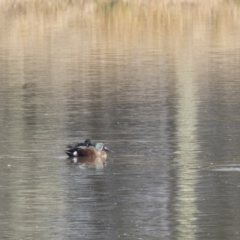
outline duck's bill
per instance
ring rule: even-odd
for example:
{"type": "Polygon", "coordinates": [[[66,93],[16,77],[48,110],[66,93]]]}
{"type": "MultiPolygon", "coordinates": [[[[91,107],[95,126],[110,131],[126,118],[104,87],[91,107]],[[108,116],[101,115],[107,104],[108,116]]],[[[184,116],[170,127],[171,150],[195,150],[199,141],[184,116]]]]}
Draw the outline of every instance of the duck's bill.
{"type": "Polygon", "coordinates": [[[104,146],[103,150],[109,152],[115,152],[111,150],[105,146],[104,146]]]}

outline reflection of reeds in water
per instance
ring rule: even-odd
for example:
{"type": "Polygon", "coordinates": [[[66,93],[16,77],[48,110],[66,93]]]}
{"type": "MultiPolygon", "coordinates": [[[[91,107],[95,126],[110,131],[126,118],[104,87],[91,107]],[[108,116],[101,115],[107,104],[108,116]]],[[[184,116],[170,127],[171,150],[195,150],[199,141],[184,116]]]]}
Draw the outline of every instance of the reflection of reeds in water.
{"type": "Polygon", "coordinates": [[[71,20],[75,18],[82,21],[91,19],[94,20],[99,20],[104,19],[105,21],[110,18],[112,24],[130,22],[134,25],[141,23],[148,23],[154,27],[153,23],[166,23],[170,21],[176,25],[181,25],[184,21],[188,21],[194,19],[209,21],[210,17],[212,21],[219,20],[220,15],[221,17],[228,16],[238,21],[239,5],[236,1],[216,0],[207,1],[189,0],[166,0],[158,1],[122,0],[73,0],[69,1],[61,0],[0,0],[0,11],[2,12],[14,14],[12,18],[21,16],[22,18],[26,18],[33,14],[36,19],[43,16],[47,17],[48,16],[54,20],[59,14],[71,20]]]}
{"type": "Polygon", "coordinates": [[[128,51],[131,59],[140,59],[141,50],[147,49],[159,52],[170,52],[174,54],[173,59],[181,55],[182,51],[208,51],[209,47],[220,45],[220,49],[237,48],[240,41],[236,44],[232,44],[233,39],[239,38],[240,28],[239,16],[240,12],[240,5],[233,1],[218,0],[206,1],[180,0],[171,1],[167,0],[160,1],[118,0],[112,1],[108,0],[74,0],[70,1],[50,0],[1,0],[0,5],[0,20],[1,34],[0,45],[7,49],[8,57],[15,56],[17,51],[21,57],[27,51],[37,55],[36,58],[46,57],[46,51],[62,60],[63,68],[76,68],[80,62],[87,67],[97,59],[97,64],[104,66],[106,55],[113,51],[113,56],[120,57],[123,51],[128,51]],[[90,58],[83,54],[87,52],[97,53],[90,58]]]}
{"type": "MultiPolygon", "coordinates": [[[[167,0],[159,1],[119,0],[111,1],[95,0],[74,0],[70,1],[58,0],[4,0],[0,4],[0,21],[1,33],[0,44],[6,51],[3,66],[8,65],[10,73],[12,68],[16,68],[10,60],[16,58],[16,53],[21,57],[28,54],[18,68],[20,69],[27,65],[29,69],[36,67],[28,56],[41,60],[46,65],[40,66],[48,68],[50,63],[57,61],[55,65],[51,64],[51,74],[55,76],[56,82],[61,82],[59,75],[67,75],[67,73],[61,73],[61,69],[71,69],[68,71],[75,71],[81,67],[84,74],[88,74],[86,69],[99,68],[101,72],[109,68],[110,56],[117,65],[126,64],[117,59],[127,52],[130,63],[134,61],[137,68],[142,68],[153,61],[162,65],[164,60],[158,56],[166,52],[176,63],[181,61],[182,52],[194,52],[196,57],[199,52],[208,52],[210,48],[217,46],[219,51],[229,49],[238,49],[240,42],[235,40],[240,38],[240,24],[239,20],[240,10],[240,4],[234,1],[215,0],[211,1],[167,0]],[[150,55],[149,61],[147,51],[156,52],[150,55]]],[[[16,82],[13,76],[10,81],[20,83],[19,74],[16,74],[16,82]]],[[[197,61],[202,61],[200,56],[197,61]]],[[[52,77],[50,81],[55,81],[52,77]]],[[[202,62],[206,61],[205,57],[202,62]]],[[[39,69],[31,69],[35,71],[39,69]]]]}
{"type": "MultiPolygon", "coordinates": [[[[89,68],[100,72],[102,85],[109,81],[117,74],[124,68],[115,66],[125,66],[128,72],[134,71],[135,79],[141,79],[143,69],[158,76],[160,71],[156,68],[151,68],[152,62],[161,65],[163,60],[159,56],[166,51],[172,62],[181,67],[183,52],[194,52],[194,56],[203,52],[213,51],[216,46],[220,52],[230,48],[234,51],[239,47],[240,41],[236,41],[240,35],[240,5],[235,2],[219,0],[209,1],[172,1],[168,0],[142,1],[135,0],[101,1],[74,0],[70,1],[58,0],[23,0],[19,1],[4,0],[0,2],[0,23],[1,31],[0,46],[5,52],[4,58],[0,60],[1,67],[10,73],[15,73],[6,84],[11,85],[22,85],[33,81],[37,82],[38,89],[50,83],[52,84],[54,99],[60,99],[65,85],[71,86],[70,82],[74,81],[75,72],[81,72],[81,79],[90,74],[89,68]],[[32,73],[45,72],[49,74],[46,78],[32,73]],[[120,57],[127,52],[127,59],[120,57]],[[112,70],[109,66],[114,63],[112,70]],[[18,60],[14,61],[17,55],[18,60]],[[153,52],[148,55],[148,51],[153,52]]],[[[142,101],[142,94],[147,92],[146,80],[159,87],[159,77],[152,77],[138,82],[139,96],[138,101],[142,101]]],[[[80,90],[91,93],[93,84],[89,81],[84,81],[80,90]]],[[[198,58],[198,68],[202,71],[202,64],[207,64],[207,56],[198,58]]],[[[124,91],[124,82],[130,81],[121,76],[121,83],[118,83],[118,91],[124,91]]],[[[176,72],[177,66],[172,66],[171,72],[176,72]]],[[[36,103],[40,100],[35,96],[36,103]]],[[[236,58],[231,58],[235,63],[236,58]]],[[[131,97],[126,100],[131,102],[131,97]]]]}
{"type": "Polygon", "coordinates": [[[103,38],[106,45],[115,45],[120,43],[131,48],[138,45],[144,45],[152,43],[158,44],[165,39],[169,42],[176,40],[183,35],[187,37],[189,32],[194,32],[196,38],[200,38],[205,29],[214,28],[219,37],[224,33],[225,37],[231,31],[235,30],[239,32],[240,25],[239,20],[240,6],[236,1],[214,0],[209,1],[187,0],[139,1],[141,0],[98,0],[94,1],[88,0],[71,0],[73,1],[55,0],[2,0],[0,3],[1,22],[6,24],[10,30],[18,30],[19,38],[24,31],[32,31],[40,33],[47,30],[46,27],[57,27],[63,31],[67,28],[84,30],[91,27],[92,36],[98,39],[103,38]]]}

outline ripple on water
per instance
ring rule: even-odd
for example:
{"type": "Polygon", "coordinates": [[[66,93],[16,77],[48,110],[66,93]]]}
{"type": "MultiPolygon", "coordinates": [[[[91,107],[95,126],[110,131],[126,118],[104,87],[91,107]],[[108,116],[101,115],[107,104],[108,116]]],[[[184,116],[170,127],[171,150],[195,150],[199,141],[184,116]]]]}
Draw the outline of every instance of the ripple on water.
{"type": "Polygon", "coordinates": [[[240,171],[240,164],[228,164],[224,165],[218,165],[210,167],[210,169],[208,170],[215,171],[230,172],[236,172],[240,171]]]}

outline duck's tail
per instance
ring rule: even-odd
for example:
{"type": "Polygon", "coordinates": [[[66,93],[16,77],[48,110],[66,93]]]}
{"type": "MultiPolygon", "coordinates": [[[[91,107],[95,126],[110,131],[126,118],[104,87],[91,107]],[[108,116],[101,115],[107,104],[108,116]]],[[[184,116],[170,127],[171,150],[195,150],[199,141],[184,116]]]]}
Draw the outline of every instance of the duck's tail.
{"type": "Polygon", "coordinates": [[[69,157],[73,157],[74,156],[72,151],[65,151],[65,152],[69,157]]]}

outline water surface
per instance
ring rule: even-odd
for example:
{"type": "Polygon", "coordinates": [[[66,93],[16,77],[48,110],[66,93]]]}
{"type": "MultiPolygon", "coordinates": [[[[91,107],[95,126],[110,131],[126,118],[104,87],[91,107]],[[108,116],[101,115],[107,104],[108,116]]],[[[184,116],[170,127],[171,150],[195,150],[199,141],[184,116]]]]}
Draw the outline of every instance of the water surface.
{"type": "Polygon", "coordinates": [[[240,148],[239,111],[240,97],[240,45],[239,4],[232,2],[216,1],[206,4],[202,3],[190,4],[186,2],[171,4],[167,1],[148,4],[125,1],[115,1],[110,4],[99,1],[76,3],[71,4],[47,5],[20,5],[2,4],[0,26],[2,34],[0,40],[0,164],[0,227],[1,239],[69,239],[211,239],[239,239],[240,209],[240,188],[240,148]],[[101,141],[116,152],[109,155],[106,163],[76,164],[68,159],[64,152],[65,144],[86,139],[101,141]]]}

